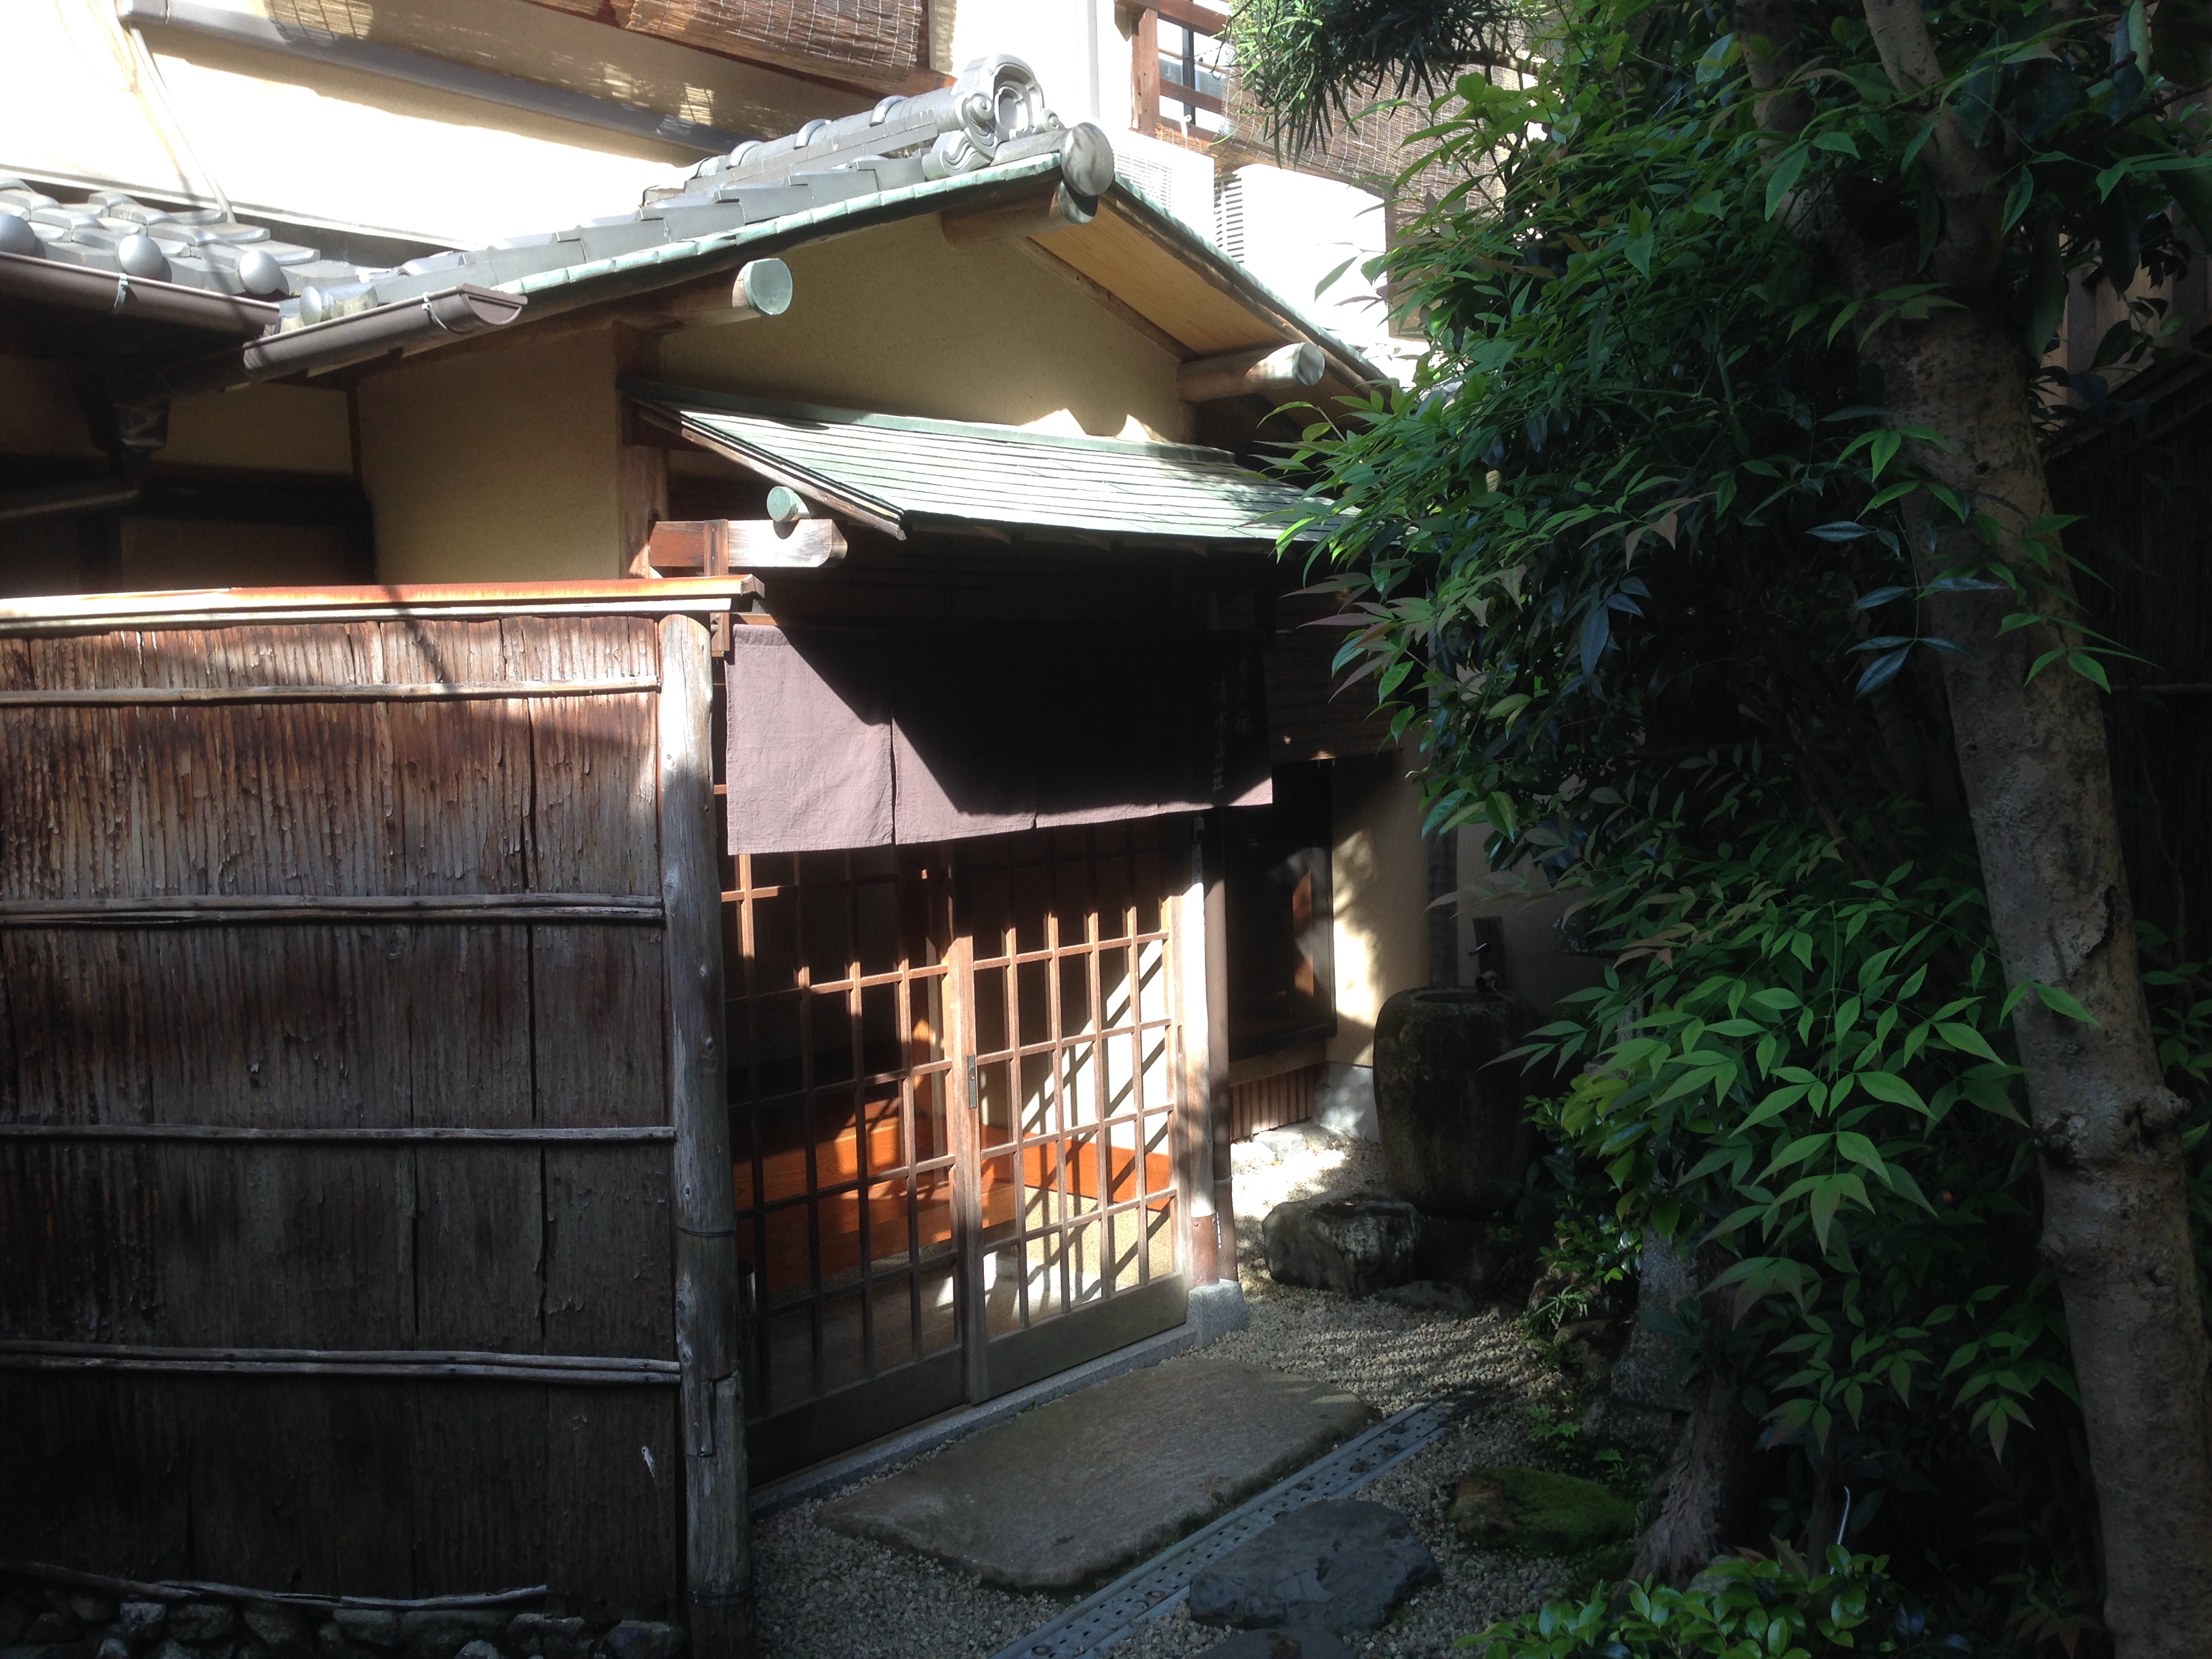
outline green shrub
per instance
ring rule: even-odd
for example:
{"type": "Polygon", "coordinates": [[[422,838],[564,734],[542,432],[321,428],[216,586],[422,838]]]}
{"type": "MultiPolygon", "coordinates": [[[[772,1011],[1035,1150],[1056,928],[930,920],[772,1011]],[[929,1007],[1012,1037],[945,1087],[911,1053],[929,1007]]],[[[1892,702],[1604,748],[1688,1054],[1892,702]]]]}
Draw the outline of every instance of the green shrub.
{"type": "Polygon", "coordinates": [[[1601,1592],[1579,1604],[1562,1601],[1459,1641],[1489,1659],[1826,1659],[1832,1656],[1922,1652],[1917,1617],[1904,1613],[1886,1572],[1887,1558],[1856,1556],[1838,1546],[1830,1549],[1828,1570],[1810,1573],[1796,1564],[1771,1559],[1726,1561],[1706,1571],[1686,1590],[1643,1583],[1610,1598],[1601,1592]]]}

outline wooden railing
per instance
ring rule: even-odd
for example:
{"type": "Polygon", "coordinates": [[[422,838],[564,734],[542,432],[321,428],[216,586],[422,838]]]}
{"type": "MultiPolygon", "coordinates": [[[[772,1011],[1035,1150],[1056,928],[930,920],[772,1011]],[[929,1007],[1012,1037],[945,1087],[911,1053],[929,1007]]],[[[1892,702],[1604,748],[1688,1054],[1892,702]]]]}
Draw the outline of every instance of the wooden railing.
{"type": "Polygon", "coordinates": [[[1132,125],[1147,136],[1158,134],[1163,102],[1183,106],[1186,112],[1182,125],[1194,125],[1198,111],[1225,117],[1229,108],[1223,97],[1199,89],[1197,38],[1221,39],[1227,25],[1228,13],[1190,0],[1155,0],[1139,13],[1132,40],[1133,102],[1132,125]],[[1164,21],[1184,30],[1185,48],[1182,58],[1182,78],[1179,83],[1164,76],[1158,26],[1164,21]]]}

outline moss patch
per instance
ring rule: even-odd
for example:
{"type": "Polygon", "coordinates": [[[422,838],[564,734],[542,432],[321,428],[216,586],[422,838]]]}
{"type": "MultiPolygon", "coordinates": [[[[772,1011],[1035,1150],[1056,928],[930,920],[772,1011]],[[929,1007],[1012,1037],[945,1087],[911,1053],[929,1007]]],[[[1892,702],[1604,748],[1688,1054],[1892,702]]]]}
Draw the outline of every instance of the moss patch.
{"type": "Polygon", "coordinates": [[[1596,1481],[1516,1466],[1492,1466],[1469,1470],[1461,1481],[1449,1516],[1462,1535],[1472,1542],[1532,1556],[1572,1557],[1632,1538],[1637,1530],[1635,1504],[1596,1481]]]}

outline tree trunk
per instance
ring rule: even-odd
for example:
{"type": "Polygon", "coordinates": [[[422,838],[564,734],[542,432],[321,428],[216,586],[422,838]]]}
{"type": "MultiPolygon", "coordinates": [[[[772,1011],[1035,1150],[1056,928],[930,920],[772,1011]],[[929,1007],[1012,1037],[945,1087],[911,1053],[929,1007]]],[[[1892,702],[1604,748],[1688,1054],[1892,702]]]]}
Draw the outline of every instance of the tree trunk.
{"type": "Polygon", "coordinates": [[[1740,1535],[1740,1527],[1752,1483],[1756,1427],[1736,1401],[1724,1377],[1710,1371],[1698,1384],[1695,1406],[1674,1461],[1661,1479],[1663,1490],[1660,1510],[1638,1540],[1630,1577],[1640,1580],[1653,1577],[1676,1585],[1685,1584],[1740,1535]]]}
{"type": "MultiPolygon", "coordinates": [[[[2122,1659],[2203,1659],[2212,1649],[2212,1355],[2199,1306],[2179,1127],[2183,1105],[2164,1085],[2141,981],[2100,708],[2094,685],[2058,660],[2028,682],[2031,663],[2063,637],[2056,620],[1997,635],[2002,617],[2021,606],[2009,593],[1936,595],[1924,630],[1953,639],[1970,654],[1942,659],[1955,741],[1996,933],[2009,983],[2039,982],[2069,993],[2095,1020],[2092,1025],[2054,1012],[2030,992],[2014,1015],[2040,1159],[2045,1220],[2041,1248],[2061,1282],[2104,1531],[2108,1589],[2105,1613],[2122,1659]]],[[[1950,447],[1911,445],[1913,459],[2002,526],[2001,559],[2046,595],[2035,608],[2063,617],[2073,594],[2063,561],[2039,572],[2020,546],[2023,532],[2051,511],[2033,422],[2027,361],[2011,327],[1988,310],[1960,309],[1883,330],[1866,348],[1884,374],[1884,400],[1893,422],[1942,433],[1950,447]]],[[[1963,528],[1944,532],[1932,552],[1923,528],[1915,548],[1922,582],[1990,554],[1963,528]]]]}

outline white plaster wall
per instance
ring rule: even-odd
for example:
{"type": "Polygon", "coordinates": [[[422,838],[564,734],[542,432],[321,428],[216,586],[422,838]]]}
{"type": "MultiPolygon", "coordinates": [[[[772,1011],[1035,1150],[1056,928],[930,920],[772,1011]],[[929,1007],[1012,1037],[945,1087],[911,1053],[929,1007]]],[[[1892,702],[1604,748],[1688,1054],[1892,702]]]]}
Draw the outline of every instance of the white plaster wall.
{"type": "MultiPolygon", "coordinates": [[[[696,158],[675,147],[165,30],[149,34],[178,120],[171,126],[143,79],[112,0],[0,0],[0,64],[9,66],[9,91],[0,100],[0,171],[67,184],[118,186],[161,197],[212,201],[211,177],[246,212],[465,246],[633,209],[647,185],[678,178],[696,158]]],[[[511,74],[527,65],[548,79],[597,77],[600,92],[642,88],[637,100],[682,105],[670,112],[747,130],[737,117],[760,104],[760,72],[517,0],[441,0],[415,21],[421,29],[469,27],[489,45],[462,59],[511,74]]],[[[209,0],[252,16],[269,13],[261,0],[209,0]]],[[[869,100],[817,90],[833,113],[869,100]]],[[[406,0],[405,6],[355,6],[366,15],[421,9],[428,0],[406,0]]]]}

